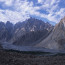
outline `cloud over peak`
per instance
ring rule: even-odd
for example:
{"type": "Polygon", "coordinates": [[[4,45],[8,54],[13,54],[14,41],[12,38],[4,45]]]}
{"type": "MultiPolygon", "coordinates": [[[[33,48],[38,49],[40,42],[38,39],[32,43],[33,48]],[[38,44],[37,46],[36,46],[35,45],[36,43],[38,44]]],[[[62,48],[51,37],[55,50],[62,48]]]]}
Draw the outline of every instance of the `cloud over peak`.
{"type": "Polygon", "coordinates": [[[7,21],[12,21],[10,22],[15,23],[19,21],[24,21],[29,18],[31,17],[29,16],[36,16],[37,18],[37,16],[41,18],[39,19],[45,18],[49,20],[50,21],[57,22],[55,23],[59,22],[60,19],[64,16],[65,12],[65,8],[60,8],[59,4],[60,2],[60,0],[37,0],[37,3],[35,0],[35,5],[33,1],[34,0],[28,1],[30,0],[0,0],[0,6],[1,4],[0,9],[0,21],[6,22],[7,21]]]}

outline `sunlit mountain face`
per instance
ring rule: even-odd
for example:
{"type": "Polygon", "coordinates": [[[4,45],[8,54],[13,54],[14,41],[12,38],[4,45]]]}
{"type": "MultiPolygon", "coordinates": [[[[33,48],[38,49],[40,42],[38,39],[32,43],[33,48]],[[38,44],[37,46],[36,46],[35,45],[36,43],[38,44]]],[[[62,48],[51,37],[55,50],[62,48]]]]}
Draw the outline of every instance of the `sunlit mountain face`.
{"type": "Polygon", "coordinates": [[[0,0],[0,21],[7,22],[5,21],[10,21],[15,24],[17,22],[21,21],[21,22],[26,20],[27,19],[31,18],[29,17],[33,17],[39,19],[40,19],[46,22],[50,22],[52,24],[58,23],[60,19],[64,17],[65,11],[65,7],[64,3],[65,5],[65,0],[0,0]]]}

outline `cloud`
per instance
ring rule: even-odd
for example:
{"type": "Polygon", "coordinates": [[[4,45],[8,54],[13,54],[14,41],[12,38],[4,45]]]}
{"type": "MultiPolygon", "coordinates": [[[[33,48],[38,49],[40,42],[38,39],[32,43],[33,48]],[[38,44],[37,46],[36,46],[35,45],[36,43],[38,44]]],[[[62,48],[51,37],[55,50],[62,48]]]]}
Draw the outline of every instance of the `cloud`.
{"type": "Polygon", "coordinates": [[[27,15],[25,14],[20,15],[22,14],[16,11],[14,11],[14,12],[10,10],[7,10],[3,11],[5,10],[0,10],[0,20],[4,22],[9,21],[10,21],[15,24],[15,23],[20,21],[24,21],[29,18],[29,16],[25,16],[27,15]]]}
{"type": "Polygon", "coordinates": [[[59,16],[59,19],[63,18],[65,15],[65,8],[62,8],[54,14],[57,16],[59,16]]]}
{"type": "MultiPolygon", "coordinates": [[[[43,13],[41,13],[37,11],[36,10],[35,15],[39,16],[43,18],[46,18],[50,21],[54,21],[52,22],[58,23],[61,18],[60,13],[58,16],[56,13],[57,12],[59,12],[59,8],[58,3],[59,5],[60,0],[37,0],[39,1],[37,2],[42,4],[42,6],[40,6],[40,9],[45,11],[49,14],[43,13]],[[60,17],[60,18],[58,17],[59,15],[60,17]]],[[[63,10],[63,12],[64,12],[64,11],[63,10]]],[[[63,16],[63,13],[62,14],[63,16]]]]}
{"type": "MultiPolygon", "coordinates": [[[[15,23],[20,21],[24,21],[29,18],[30,18],[29,14],[27,12],[28,9],[26,7],[28,6],[28,2],[20,1],[21,0],[16,0],[15,5],[14,3],[13,6],[14,10],[10,10],[8,9],[4,10],[0,9],[0,21],[7,22],[5,21],[10,21],[15,24],[15,23]]],[[[13,4],[11,3],[10,4],[10,5],[8,3],[9,1],[5,2],[5,0],[0,1],[5,3],[4,4],[6,3],[7,6],[9,6],[13,4]]],[[[11,1],[12,2],[12,0],[11,1]]]]}
{"type": "Polygon", "coordinates": [[[60,19],[64,16],[65,12],[65,8],[60,8],[58,4],[59,4],[60,0],[37,0],[39,1],[35,3],[37,4],[42,4],[40,6],[34,5],[34,2],[31,0],[32,1],[24,0],[0,0],[0,3],[4,3],[2,4],[2,8],[0,8],[0,21],[5,21],[3,22],[10,21],[15,24],[15,23],[19,21],[23,21],[29,18],[31,17],[29,16],[37,16],[41,18],[45,18],[49,20],[50,21],[57,22],[55,23],[59,22],[60,19]],[[42,14],[40,11],[41,10],[42,10],[46,12],[47,12],[47,14],[43,12],[42,14]]]}
{"type": "MultiPolygon", "coordinates": [[[[10,21],[15,24],[15,23],[20,21],[24,21],[29,18],[30,18],[30,15],[34,15],[35,12],[37,12],[35,11],[39,9],[39,7],[33,7],[33,2],[29,2],[26,0],[22,1],[24,0],[20,1],[22,0],[18,0],[14,1],[14,3],[12,1],[12,0],[10,1],[12,2],[9,6],[7,3],[6,5],[8,6],[6,7],[10,7],[10,5],[12,6],[13,5],[13,10],[11,9],[6,9],[4,10],[0,9],[0,21],[5,21],[3,22],[10,21]]],[[[3,4],[10,2],[8,0],[7,2],[4,0],[0,1],[5,3],[3,4]]]]}
{"type": "Polygon", "coordinates": [[[46,11],[47,13],[48,11],[48,14],[42,13],[44,14],[40,14],[41,17],[46,18],[50,21],[52,21],[56,23],[58,23],[62,17],[63,18],[65,15],[64,16],[65,12],[65,8],[60,8],[59,4],[60,0],[39,0],[40,2],[39,3],[43,2],[42,3],[42,6],[40,8],[46,11]]]}
{"type": "Polygon", "coordinates": [[[3,6],[9,6],[13,5],[13,1],[15,0],[0,0],[0,2],[3,2],[4,3],[3,6]]]}
{"type": "Polygon", "coordinates": [[[44,1],[42,0],[38,0],[38,3],[42,3],[44,1]]]}

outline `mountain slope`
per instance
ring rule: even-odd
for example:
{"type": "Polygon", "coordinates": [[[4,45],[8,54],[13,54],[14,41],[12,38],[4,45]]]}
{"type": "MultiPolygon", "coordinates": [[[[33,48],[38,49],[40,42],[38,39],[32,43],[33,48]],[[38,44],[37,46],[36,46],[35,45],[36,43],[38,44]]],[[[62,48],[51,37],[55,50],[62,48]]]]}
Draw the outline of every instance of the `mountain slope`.
{"type": "Polygon", "coordinates": [[[18,24],[16,24],[15,29],[17,29],[15,30],[14,36],[11,41],[13,41],[12,43],[16,45],[31,45],[34,44],[37,41],[42,38],[42,37],[45,36],[48,32],[53,29],[53,26],[51,24],[43,22],[43,21],[34,18],[31,18],[22,23],[19,22],[18,24]],[[18,26],[17,25],[18,25],[18,26]],[[17,26],[17,27],[16,27],[17,26]]]}
{"type": "Polygon", "coordinates": [[[55,27],[50,35],[45,39],[35,46],[39,47],[43,47],[53,49],[59,49],[57,50],[65,49],[65,17],[62,19],[61,20],[55,27]]]}
{"type": "Polygon", "coordinates": [[[23,45],[27,46],[31,45],[31,46],[35,44],[39,41],[43,39],[41,38],[44,38],[48,36],[47,34],[53,29],[53,26],[47,22],[46,24],[44,21],[33,18],[31,18],[27,20],[22,22],[19,22],[14,25],[8,21],[7,20],[6,24],[2,22],[0,22],[0,41],[3,42],[9,42],[15,45],[23,45]]]}
{"type": "Polygon", "coordinates": [[[35,45],[35,42],[39,40],[47,34],[49,32],[47,30],[43,30],[41,31],[35,31],[29,32],[24,35],[20,37],[12,43],[15,45],[22,45],[29,46],[32,45],[30,46],[35,45]]]}
{"type": "Polygon", "coordinates": [[[49,30],[53,29],[53,26],[51,24],[43,22],[43,21],[33,18],[31,18],[23,22],[19,22],[15,24],[14,29],[15,31],[14,32],[15,36],[19,37],[21,35],[25,35],[23,34],[33,31],[45,30],[43,29],[49,30]]]}
{"type": "Polygon", "coordinates": [[[7,22],[6,24],[2,22],[0,22],[0,41],[6,41],[11,39],[12,38],[13,30],[13,24],[8,21],[7,22]]]}

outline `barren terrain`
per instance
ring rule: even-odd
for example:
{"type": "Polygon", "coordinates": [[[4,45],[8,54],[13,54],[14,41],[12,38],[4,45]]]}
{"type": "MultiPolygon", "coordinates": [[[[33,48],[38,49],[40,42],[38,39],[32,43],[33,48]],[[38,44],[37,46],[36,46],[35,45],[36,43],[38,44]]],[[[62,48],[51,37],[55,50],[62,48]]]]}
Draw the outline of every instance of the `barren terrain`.
{"type": "Polygon", "coordinates": [[[29,54],[21,52],[13,51],[0,50],[0,65],[65,65],[65,55],[56,55],[52,56],[54,55],[50,56],[47,56],[34,54],[29,53],[29,54]]]}

